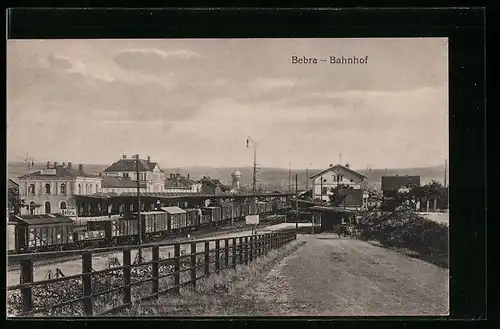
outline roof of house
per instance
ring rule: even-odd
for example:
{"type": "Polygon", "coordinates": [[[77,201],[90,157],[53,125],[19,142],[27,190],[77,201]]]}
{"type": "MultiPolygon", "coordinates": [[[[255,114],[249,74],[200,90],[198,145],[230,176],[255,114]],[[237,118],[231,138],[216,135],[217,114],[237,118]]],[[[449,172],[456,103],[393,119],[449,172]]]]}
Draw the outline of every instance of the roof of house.
{"type": "Polygon", "coordinates": [[[343,202],[338,205],[340,206],[361,206],[363,203],[363,197],[364,191],[359,189],[353,189],[355,190],[350,190],[348,194],[346,196],[343,202]]]}
{"type": "MultiPolygon", "coordinates": [[[[134,171],[136,170],[135,164],[136,166],[136,160],[134,159],[120,159],[119,161],[115,162],[110,166],[103,171],[107,172],[111,172],[134,171]]],[[[139,171],[153,171],[153,170],[157,164],[157,163],[142,159],[140,159],[139,162],[139,171]]]]}
{"type": "Polygon", "coordinates": [[[213,179],[208,177],[204,177],[199,181],[200,183],[212,186],[219,187],[223,190],[230,190],[230,187],[226,186],[225,185],[221,183],[219,179],[213,179]]]}
{"type": "Polygon", "coordinates": [[[9,188],[19,188],[19,184],[16,179],[15,181],[13,178],[9,178],[8,185],[9,188]]]}
{"type": "Polygon", "coordinates": [[[382,176],[381,181],[381,189],[384,191],[394,191],[399,189],[402,187],[407,187],[410,185],[416,186],[420,186],[420,176],[382,176]]]}
{"type": "Polygon", "coordinates": [[[186,184],[182,181],[180,179],[174,178],[166,178],[164,184],[165,188],[189,188],[190,186],[186,184]]]}
{"type": "Polygon", "coordinates": [[[343,170],[353,175],[357,176],[361,178],[368,178],[367,176],[360,173],[342,165],[338,164],[337,165],[330,167],[310,177],[310,179],[313,179],[326,173],[334,170],[339,169],[343,170]]]}
{"type": "Polygon", "coordinates": [[[74,167],[70,167],[60,165],[54,168],[48,168],[51,170],[51,174],[47,173],[47,169],[41,169],[41,170],[20,176],[19,179],[24,179],[28,178],[32,179],[41,178],[54,178],[52,177],[61,178],[65,178],[88,177],[97,178],[100,176],[89,174],[74,167]],[[52,174],[52,170],[56,169],[55,170],[55,174],[52,174]]]}
{"type": "Polygon", "coordinates": [[[13,219],[19,222],[22,222],[29,225],[40,225],[55,224],[64,223],[68,224],[69,223],[73,224],[73,220],[71,218],[58,214],[43,214],[39,215],[17,215],[13,216],[13,219]]]}
{"type": "MultiPolygon", "coordinates": [[[[101,184],[102,188],[137,188],[137,182],[133,180],[126,179],[110,176],[103,176],[102,178],[102,182],[101,184]]],[[[141,188],[145,188],[146,186],[145,182],[140,182],[141,188]]]]}
{"type": "Polygon", "coordinates": [[[173,206],[170,207],[160,207],[162,208],[160,209],[169,214],[182,214],[187,212],[179,207],[173,206]]]}

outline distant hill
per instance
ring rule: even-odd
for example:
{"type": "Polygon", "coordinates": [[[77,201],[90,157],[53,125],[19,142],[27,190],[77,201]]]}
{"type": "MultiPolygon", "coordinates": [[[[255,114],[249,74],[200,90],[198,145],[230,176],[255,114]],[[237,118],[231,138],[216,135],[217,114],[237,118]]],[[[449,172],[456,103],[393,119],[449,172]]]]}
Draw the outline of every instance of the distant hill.
{"type": "MultiPolygon", "coordinates": [[[[177,171],[184,176],[190,175],[190,178],[197,180],[204,176],[208,176],[219,179],[226,184],[230,184],[232,179],[231,174],[234,169],[238,169],[242,174],[242,185],[250,186],[252,183],[252,174],[253,170],[251,167],[235,168],[192,167],[185,167],[181,168],[162,168],[166,176],[177,171]]],[[[368,182],[375,187],[380,188],[381,182],[381,177],[385,175],[417,175],[421,177],[422,185],[435,179],[443,184],[444,176],[444,165],[432,167],[388,169],[373,169],[367,174],[365,170],[358,171],[369,176],[368,182]]],[[[257,177],[258,179],[257,184],[266,189],[273,189],[287,191],[289,184],[289,174],[288,169],[278,168],[260,168],[257,177]]],[[[26,173],[26,164],[13,162],[8,164],[8,174],[9,178],[15,178],[26,173]]],[[[292,189],[295,190],[295,174],[298,174],[298,189],[303,190],[306,186],[306,170],[292,170],[292,189]]],[[[90,174],[97,174],[109,166],[107,165],[84,164],[84,171],[90,174]]],[[[311,176],[323,170],[324,169],[308,169],[308,175],[311,176]]],[[[33,171],[45,168],[45,165],[35,165],[33,171]]],[[[311,187],[310,181],[308,186],[311,187]]],[[[73,165],[78,167],[78,164],[73,165]]]]}

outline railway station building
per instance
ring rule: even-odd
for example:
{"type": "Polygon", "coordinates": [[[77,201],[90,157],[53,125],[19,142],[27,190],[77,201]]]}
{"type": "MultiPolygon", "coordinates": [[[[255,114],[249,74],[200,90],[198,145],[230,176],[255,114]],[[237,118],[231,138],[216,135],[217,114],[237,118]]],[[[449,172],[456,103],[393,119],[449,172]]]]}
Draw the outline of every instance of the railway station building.
{"type": "Polygon", "coordinates": [[[83,165],[80,164],[76,169],[71,162],[59,164],[58,162],[47,162],[46,168],[19,177],[19,192],[21,200],[24,200],[26,207],[21,210],[22,215],[30,214],[33,215],[43,214],[60,213],[67,209],[74,209],[76,206],[75,196],[82,195],[91,195],[101,190],[101,177],[94,175],[87,174],[84,170],[83,165]]]}

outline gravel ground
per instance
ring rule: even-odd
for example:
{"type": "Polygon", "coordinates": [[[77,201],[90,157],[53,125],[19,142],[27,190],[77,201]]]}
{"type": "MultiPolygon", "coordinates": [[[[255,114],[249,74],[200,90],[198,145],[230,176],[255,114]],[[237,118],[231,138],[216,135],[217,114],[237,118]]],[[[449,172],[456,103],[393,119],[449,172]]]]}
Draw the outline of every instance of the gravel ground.
{"type": "MultiPolygon", "coordinates": [[[[388,315],[448,315],[448,284],[449,274],[447,270],[362,241],[351,239],[340,239],[334,234],[320,234],[314,236],[302,235],[297,239],[307,242],[295,253],[286,258],[267,273],[255,284],[247,288],[245,293],[240,296],[240,303],[247,305],[245,314],[240,313],[235,315],[266,316],[274,315],[289,316],[358,316],[369,315],[373,316],[388,315]]],[[[242,308],[235,305],[235,310],[242,308]]]]}

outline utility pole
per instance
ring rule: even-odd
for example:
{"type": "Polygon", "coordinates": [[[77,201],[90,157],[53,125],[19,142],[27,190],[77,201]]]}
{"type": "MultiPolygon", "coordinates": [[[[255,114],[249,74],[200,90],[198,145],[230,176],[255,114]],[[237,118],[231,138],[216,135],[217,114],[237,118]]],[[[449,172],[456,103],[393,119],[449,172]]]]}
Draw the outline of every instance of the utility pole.
{"type": "Polygon", "coordinates": [[[253,147],[254,151],[253,170],[253,180],[252,189],[254,199],[256,197],[256,193],[257,171],[257,162],[256,158],[257,150],[257,142],[250,137],[247,137],[247,149],[249,146],[249,142],[252,142],[253,147]]]}
{"type": "Polygon", "coordinates": [[[141,263],[143,259],[142,256],[142,228],[141,207],[140,191],[139,162],[140,164],[139,158],[139,154],[137,154],[135,163],[136,165],[136,174],[137,188],[138,218],[138,234],[139,240],[138,259],[138,263],[141,263]]]}
{"type": "Polygon", "coordinates": [[[295,199],[296,217],[296,228],[298,231],[298,220],[299,216],[298,209],[298,175],[296,172],[295,177],[295,199]]]}
{"type": "Polygon", "coordinates": [[[289,162],[289,167],[288,182],[288,194],[291,194],[291,162],[289,162]]]}
{"type": "Polygon", "coordinates": [[[28,181],[26,187],[27,187],[26,194],[26,200],[28,212],[28,215],[32,214],[31,213],[31,207],[29,198],[30,194],[29,196],[30,190],[29,192],[30,185],[30,181],[31,167],[34,166],[34,159],[28,156],[28,152],[26,150],[26,156],[25,160],[27,165],[27,171],[28,181]]]}
{"type": "Polygon", "coordinates": [[[309,178],[308,177],[308,169],[306,169],[306,193],[308,190],[308,184],[309,186],[308,182],[309,178]]]}

